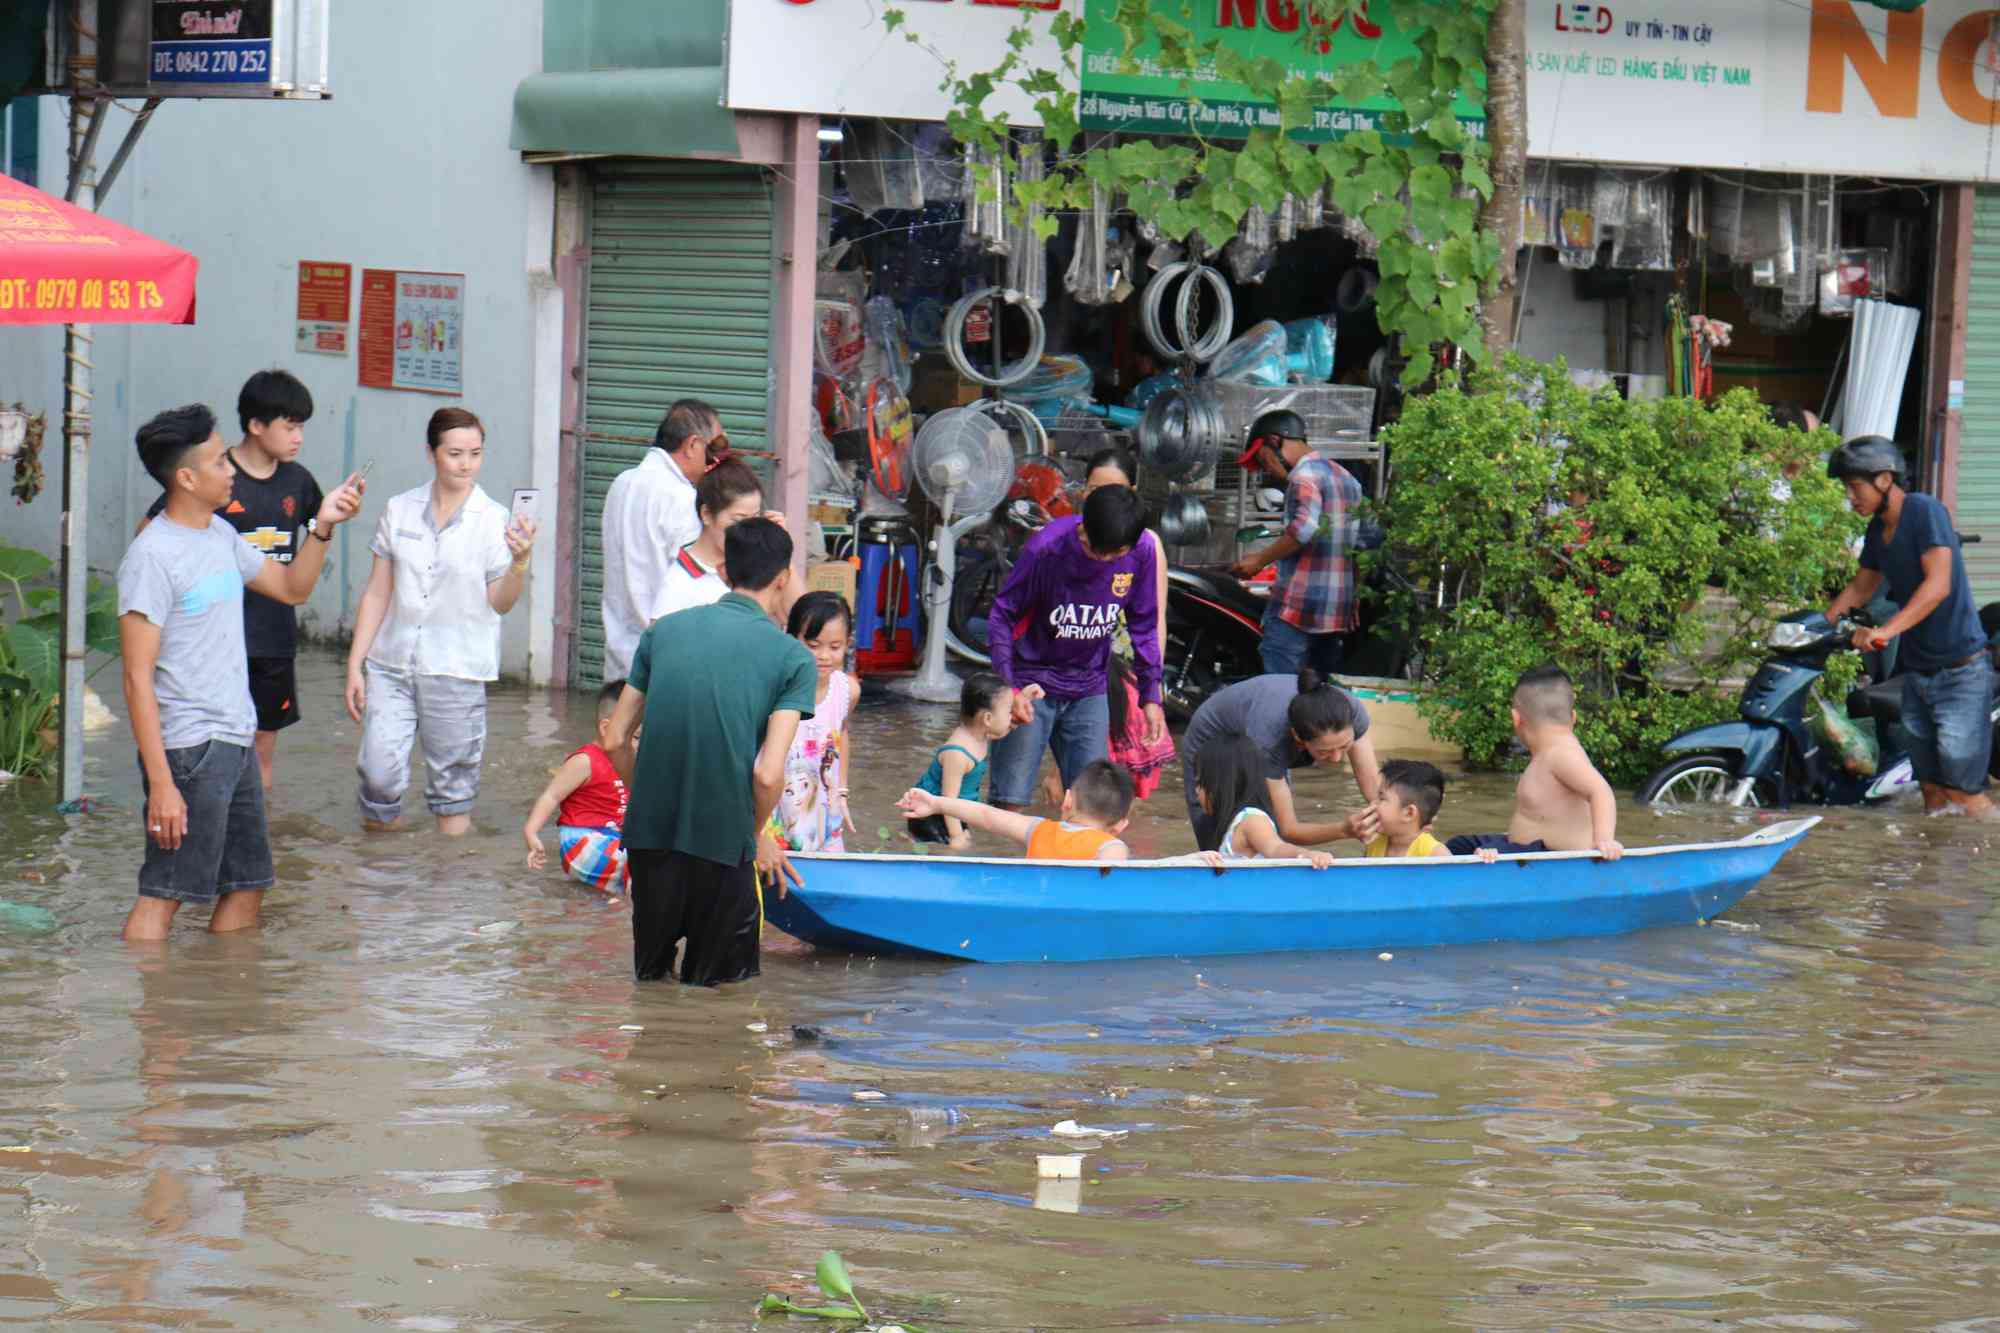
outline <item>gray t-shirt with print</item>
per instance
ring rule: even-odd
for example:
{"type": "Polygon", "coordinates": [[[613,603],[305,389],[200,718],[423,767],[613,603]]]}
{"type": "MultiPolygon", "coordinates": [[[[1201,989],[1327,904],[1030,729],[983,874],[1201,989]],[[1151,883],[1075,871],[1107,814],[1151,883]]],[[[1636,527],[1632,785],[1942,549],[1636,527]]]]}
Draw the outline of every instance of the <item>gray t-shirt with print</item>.
{"type": "MultiPolygon", "coordinates": [[[[1289,780],[1289,771],[1310,761],[1292,739],[1288,708],[1298,693],[1296,677],[1289,674],[1264,674],[1240,681],[1209,697],[1192,718],[1180,745],[1189,800],[1193,800],[1195,757],[1210,737],[1231,734],[1246,734],[1265,754],[1267,780],[1289,780]]],[[[1363,703],[1343,689],[1354,709],[1354,736],[1358,740],[1367,735],[1371,720],[1363,703]]]]}
{"type": "Polygon", "coordinates": [[[162,515],[148,524],[127,550],[117,574],[119,615],[137,612],[160,629],[161,639],[154,677],[164,749],[181,750],[215,740],[251,746],[257,721],[249,689],[243,622],[245,583],[259,574],[267,559],[218,514],[204,530],[191,529],[162,515]]]}

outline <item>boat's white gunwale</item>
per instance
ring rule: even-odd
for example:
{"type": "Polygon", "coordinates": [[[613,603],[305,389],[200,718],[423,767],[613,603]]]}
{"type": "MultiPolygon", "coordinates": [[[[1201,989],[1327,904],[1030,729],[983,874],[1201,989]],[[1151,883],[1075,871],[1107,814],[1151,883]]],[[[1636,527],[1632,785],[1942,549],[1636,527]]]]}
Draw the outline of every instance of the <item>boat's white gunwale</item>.
{"type": "MultiPolygon", "coordinates": [[[[1184,854],[1171,858],[1109,862],[1089,860],[1042,860],[1028,863],[1023,857],[967,857],[904,853],[823,853],[791,852],[790,860],[806,862],[971,865],[993,865],[1019,868],[1023,865],[1081,867],[1109,873],[1121,869],[1193,869],[1218,873],[1309,867],[1306,859],[1248,860],[1229,863],[1222,872],[1217,872],[1184,854]]],[[[1822,821],[1819,815],[1775,823],[1734,840],[1699,844],[1672,844],[1624,849],[1623,859],[1690,852],[1708,852],[1768,846],[1802,834],[1822,821]]],[[[1336,858],[1329,867],[1444,868],[1475,863],[1468,857],[1368,858],[1336,858]]],[[[1495,863],[1601,859],[1595,851],[1503,854],[1495,863]]]]}

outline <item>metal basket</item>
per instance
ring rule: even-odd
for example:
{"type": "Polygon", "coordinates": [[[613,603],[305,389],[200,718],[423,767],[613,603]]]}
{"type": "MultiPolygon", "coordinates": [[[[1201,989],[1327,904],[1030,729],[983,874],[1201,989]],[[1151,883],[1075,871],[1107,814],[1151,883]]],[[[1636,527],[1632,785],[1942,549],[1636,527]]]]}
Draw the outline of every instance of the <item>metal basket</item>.
{"type": "Polygon", "coordinates": [[[1131,451],[1133,447],[1131,432],[1107,420],[1085,412],[1065,410],[1056,422],[1046,426],[1051,454],[1081,460],[1088,458],[1099,450],[1113,447],[1131,451]]]}
{"type": "Polygon", "coordinates": [[[1214,490],[1224,494],[1238,491],[1243,473],[1236,460],[1247,441],[1250,425],[1265,412],[1284,408],[1298,413],[1306,423],[1308,445],[1336,459],[1379,460],[1381,451],[1371,440],[1376,394],[1373,388],[1330,385],[1295,385],[1276,388],[1244,383],[1217,384],[1227,424],[1232,434],[1231,446],[1224,450],[1214,473],[1214,490]]]}

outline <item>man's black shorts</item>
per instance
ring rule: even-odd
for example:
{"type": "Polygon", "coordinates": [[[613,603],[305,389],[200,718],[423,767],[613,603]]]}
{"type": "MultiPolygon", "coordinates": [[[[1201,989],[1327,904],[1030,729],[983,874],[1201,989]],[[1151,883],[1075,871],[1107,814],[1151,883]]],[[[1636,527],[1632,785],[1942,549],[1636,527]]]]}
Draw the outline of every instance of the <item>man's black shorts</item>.
{"type": "Polygon", "coordinates": [[[753,863],[729,866],[682,853],[655,849],[628,849],[635,974],[639,981],[659,980],[671,973],[676,943],[687,940],[678,979],[684,984],[713,986],[759,975],[759,938],[761,923],[753,863]]]}
{"type": "Polygon", "coordinates": [[[1474,855],[1480,850],[1491,849],[1501,855],[1541,853],[1549,850],[1544,841],[1539,839],[1526,843],[1516,843],[1505,834],[1462,835],[1454,836],[1447,840],[1446,847],[1453,857],[1474,855]]]}
{"type": "Polygon", "coordinates": [[[290,657],[253,657],[248,658],[249,685],[256,715],[256,727],[259,732],[277,732],[301,719],[296,698],[294,659],[290,657]]]}

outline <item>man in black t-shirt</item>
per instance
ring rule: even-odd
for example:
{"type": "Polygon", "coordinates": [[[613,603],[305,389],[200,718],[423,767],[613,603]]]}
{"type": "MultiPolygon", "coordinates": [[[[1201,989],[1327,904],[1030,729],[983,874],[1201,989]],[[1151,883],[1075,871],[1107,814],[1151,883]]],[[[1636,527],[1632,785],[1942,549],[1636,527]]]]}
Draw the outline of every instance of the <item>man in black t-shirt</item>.
{"type": "MultiPolygon", "coordinates": [[[[303,445],[303,427],[313,414],[313,400],[305,385],[286,371],[275,369],[256,372],[244,384],[237,400],[243,440],[227,453],[236,470],[231,499],[221,515],[273,562],[290,564],[302,540],[331,539],[331,533],[315,534],[310,529],[325,497],[311,473],[296,461],[303,445]]],[[[295,608],[246,589],[242,606],[250,685],[257,718],[255,745],[265,789],[273,782],[276,732],[299,721],[294,674],[297,633],[295,608]]],[[[140,529],[163,509],[164,495],[150,507],[140,529]]]]}

